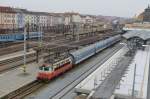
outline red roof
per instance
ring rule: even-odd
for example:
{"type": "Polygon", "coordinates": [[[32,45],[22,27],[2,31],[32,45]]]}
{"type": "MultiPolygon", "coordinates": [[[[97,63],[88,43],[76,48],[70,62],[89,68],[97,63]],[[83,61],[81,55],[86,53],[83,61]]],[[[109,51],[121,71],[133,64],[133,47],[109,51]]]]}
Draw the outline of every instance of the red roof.
{"type": "Polygon", "coordinates": [[[0,6],[0,12],[9,13],[16,13],[13,8],[9,7],[0,6]]]}

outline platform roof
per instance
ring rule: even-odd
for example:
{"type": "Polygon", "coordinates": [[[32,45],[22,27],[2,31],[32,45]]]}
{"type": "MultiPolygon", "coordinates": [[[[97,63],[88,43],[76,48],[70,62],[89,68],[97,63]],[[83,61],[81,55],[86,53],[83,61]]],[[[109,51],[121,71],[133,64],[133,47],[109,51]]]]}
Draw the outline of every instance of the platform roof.
{"type": "Polygon", "coordinates": [[[150,39],[150,31],[144,30],[133,30],[129,31],[125,34],[122,36],[127,39],[128,39],[136,37],[138,37],[144,40],[150,39]]]}

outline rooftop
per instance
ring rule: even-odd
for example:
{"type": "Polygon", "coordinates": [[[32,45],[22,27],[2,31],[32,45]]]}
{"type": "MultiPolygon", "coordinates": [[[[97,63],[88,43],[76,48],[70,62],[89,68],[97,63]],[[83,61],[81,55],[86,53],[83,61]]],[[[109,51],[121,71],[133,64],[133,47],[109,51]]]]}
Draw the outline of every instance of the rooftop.
{"type": "Polygon", "coordinates": [[[127,39],[128,39],[136,37],[138,37],[144,40],[150,39],[150,31],[146,30],[133,30],[129,31],[125,34],[122,36],[127,39]]]}
{"type": "Polygon", "coordinates": [[[14,8],[8,7],[0,6],[0,12],[7,13],[17,13],[12,9],[14,8]]]}

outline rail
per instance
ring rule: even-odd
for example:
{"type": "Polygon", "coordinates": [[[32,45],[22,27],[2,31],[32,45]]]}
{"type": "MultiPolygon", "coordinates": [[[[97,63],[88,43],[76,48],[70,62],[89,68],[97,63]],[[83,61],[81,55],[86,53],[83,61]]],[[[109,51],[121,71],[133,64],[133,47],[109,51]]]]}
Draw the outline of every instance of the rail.
{"type": "MultiPolygon", "coordinates": [[[[89,72],[89,74],[91,73],[99,67],[101,65],[96,65],[101,63],[100,62],[95,63],[92,67],[93,68],[90,68],[84,72],[81,73],[77,78],[73,80],[68,84],[60,89],[58,92],[48,98],[53,99],[62,99],[62,97],[63,97],[68,93],[76,86],[80,83],[80,81],[75,84],[72,83],[74,83],[79,79],[81,79],[81,81],[89,75],[87,74],[85,73],[89,72]],[[62,91],[63,91],[63,94],[59,95],[62,91]],[[66,92],[65,89],[68,88],[68,89],[66,92]],[[86,77],[83,77],[84,76],[86,77]],[[69,87],[70,86],[72,87],[69,87]]],[[[116,48],[112,49],[113,51],[107,55],[109,56],[113,55],[115,53],[122,48],[122,47],[118,49],[116,48]]],[[[108,60],[108,57],[106,57],[102,60],[104,61],[108,60]]]]}
{"type": "Polygon", "coordinates": [[[43,86],[44,85],[46,84],[39,82],[36,80],[18,89],[11,93],[10,93],[7,95],[1,98],[2,99],[22,99],[26,96],[30,94],[34,91],[43,86]]]}
{"type": "MultiPolygon", "coordinates": [[[[0,99],[22,99],[26,96],[34,92],[38,89],[44,86],[46,84],[41,82],[40,82],[36,80],[32,82],[14,91],[5,96],[4,96],[0,99]]],[[[90,71],[91,72],[97,68],[99,67],[97,66],[95,66],[95,65],[99,63],[100,62],[94,64],[95,68],[94,66],[93,68],[93,65],[91,70],[91,68],[87,68],[89,69],[78,76],[78,77],[73,80],[68,84],[59,90],[59,92],[58,92],[49,98],[51,99],[57,95],[61,92],[65,90],[64,89],[71,85],[78,79],[82,76],[86,74],[86,73],[90,71]]],[[[114,50],[110,52],[112,53],[109,53],[105,56],[110,56],[115,53],[120,49],[122,48],[121,46],[118,50],[118,48],[111,49],[114,50]]],[[[73,86],[62,95],[62,97],[66,94],[73,88],[78,84],[78,83],[73,86]]],[[[107,58],[105,57],[103,61],[107,60],[107,58]]]]}

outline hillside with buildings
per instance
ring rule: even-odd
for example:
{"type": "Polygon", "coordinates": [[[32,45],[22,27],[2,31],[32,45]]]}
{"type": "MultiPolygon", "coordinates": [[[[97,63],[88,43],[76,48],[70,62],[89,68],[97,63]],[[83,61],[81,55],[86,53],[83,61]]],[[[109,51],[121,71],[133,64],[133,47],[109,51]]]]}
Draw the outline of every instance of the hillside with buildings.
{"type": "Polygon", "coordinates": [[[0,29],[18,29],[23,28],[26,24],[30,25],[30,27],[36,28],[38,26],[45,27],[61,25],[78,25],[83,26],[91,24],[98,24],[96,23],[104,24],[111,23],[112,21],[117,19],[118,20],[122,18],[110,16],[94,15],[87,15],[74,12],[57,13],[45,12],[38,12],[30,11],[26,9],[16,8],[1,6],[0,7],[0,29]]]}
{"type": "Polygon", "coordinates": [[[134,17],[132,21],[127,24],[126,23],[124,28],[127,29],[131,30],[129,29],[149,29],[150,27],[150,7],[148,4],[148,7],[144,9],[144,11],[139,14],[139,15],[134,17]]]}

